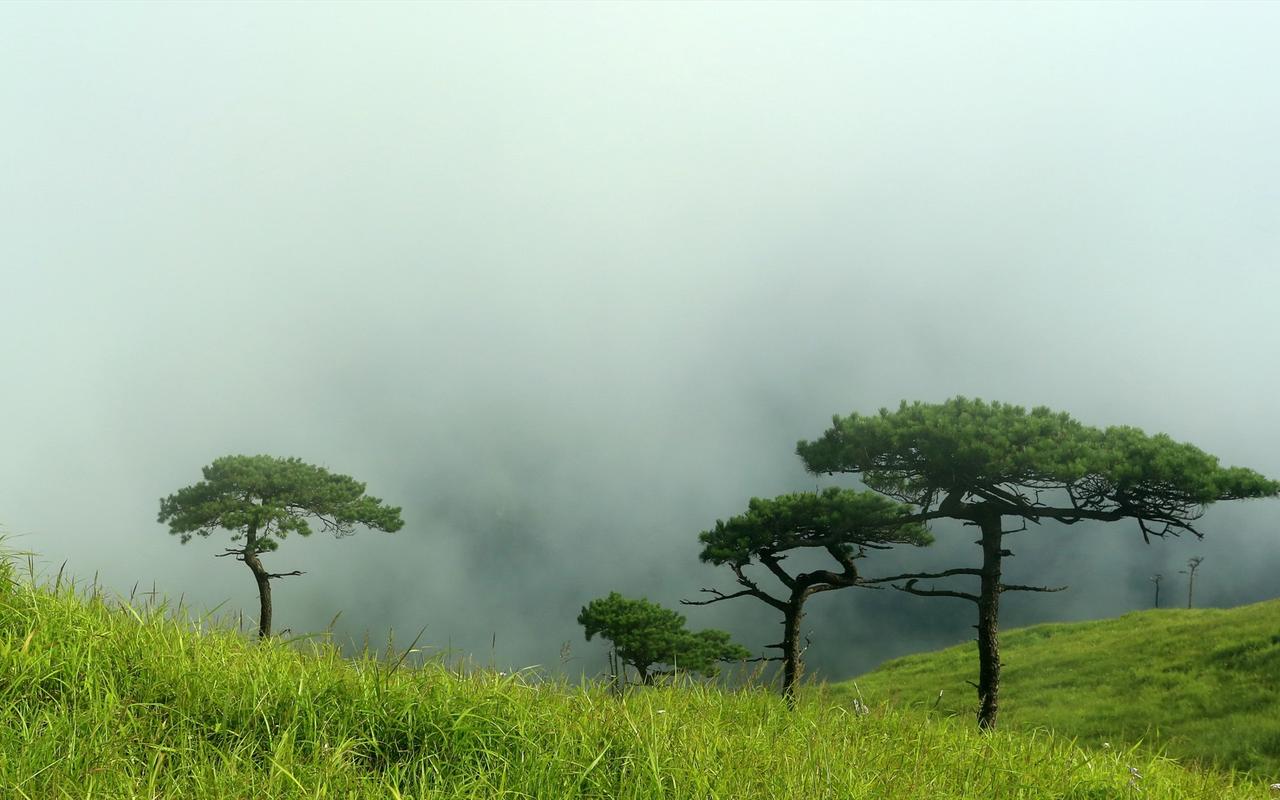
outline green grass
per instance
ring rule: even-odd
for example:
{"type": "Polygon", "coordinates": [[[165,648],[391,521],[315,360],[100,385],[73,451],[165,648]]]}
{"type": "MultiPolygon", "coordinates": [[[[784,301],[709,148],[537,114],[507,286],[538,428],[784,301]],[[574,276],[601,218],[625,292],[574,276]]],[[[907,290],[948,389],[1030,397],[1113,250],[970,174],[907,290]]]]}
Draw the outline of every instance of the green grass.
{"type": "Polygon", "coordinates": [[[923,719],[917,714],[886,710],[858,716],[819,691],[808,694],[794,714],[764,688],[729,692],[706,685],[665,686],[614,697],[601,688],[484,671],[458,672],[437,661],[409,665],[370,657],[346,661],[327,643],[253,642],[208,620],[191,620],[162,606],[139,608],[97,594],[15,580],[7,561],[0,568],[0,798],[655,798],[833,798],[943,798],[1096,800],[1145,797],[1226,800],[1267,796],[1263,784],[1183,767],[1137,750],[1082,750],[1063,738],[1046,732],[979,734],[968,721],[923,719]]]}
{"type": "MultiPolygon", "coordinates": [[[[1262,779],[1280,781],[1280,599],[1231,609],[1174,609],[1137,612],[1113,619],[1069,624],[1048,624],[1003,632],[1001,639],[1002,675],[999,726],[1024,732],[1045,727],[1089,744],[1147,741],[1173,757],[1249,772],[1262,779]]],[[[900,709],[932,709],[937,702],[937,716],[956,715],[972,721],[977,694],[965,681],[977,679],[976,643],[890,661],[869,674],[830,688],[831,694],[848,702],[858,691],[867,703],[886,702],[900,709]]]]}

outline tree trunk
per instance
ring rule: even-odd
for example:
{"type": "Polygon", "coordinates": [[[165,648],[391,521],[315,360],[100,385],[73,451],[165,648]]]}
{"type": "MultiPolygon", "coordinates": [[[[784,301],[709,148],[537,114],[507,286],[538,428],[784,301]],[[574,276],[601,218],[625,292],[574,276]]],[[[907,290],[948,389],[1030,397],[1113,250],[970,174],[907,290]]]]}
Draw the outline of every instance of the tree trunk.
{"type": "Polygon", "coordinates": [[[244,553],[244,562],[251,570],[257,584],[260,602],[260,614],[258,636],[260,640],[270,636],[272,617],[272,609],[270,577],[258,557],[256,550],[256,526],[251,524],[247,532],[244,553]]]}
{"type": "Polygon", "coordinates": [[[978,722],[981,730],[994,729],[997,720],[1000,671],[1000,659],[998,633],[998,621],[1002,555],[1002,530],[1001,517],[998,513],[986,512],[979,520],[982,532],[983,561],[978,609],[978,648],[980,663],[979,678],[977,691],[979,700],[978,722]]]}
{"type": "Polygon", "coordinates": [[[802,650],[800,646],[800,623],[804,616],[803,605],[809,593],[808,588],[793,592],[784,614],[784,634],[782,645],[784,664],[784,678],[783,693],[789,707],[795,708],[795,691],[803,672],[802,650]]]}

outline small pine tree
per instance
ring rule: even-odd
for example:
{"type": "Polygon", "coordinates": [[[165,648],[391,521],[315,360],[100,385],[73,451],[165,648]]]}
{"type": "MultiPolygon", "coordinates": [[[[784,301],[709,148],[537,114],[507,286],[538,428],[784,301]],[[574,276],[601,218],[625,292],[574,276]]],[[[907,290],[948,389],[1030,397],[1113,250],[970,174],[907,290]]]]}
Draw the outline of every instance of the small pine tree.
{"type": "Polygon", "coordinates": [[[354,533],[356,524],[392,533],[403,526],[399,508],[386,506],[380,499],[365,494],[365,483],[292,458],[238,455],[219,458],[203,469],[204,479],[161,500],[158,521],[169,525],[170,533],[179,535],[183,545],[195,535],[208,537],[216,530],[231,530],[231,541],[244,543],[239,547],[227,548],[221,556],[233,556],[252,570],[260,599],[259,638],[270,636],[272,620],[271,580],[302,574],[299,570],[271,574],[262,563],[259,555],[276,550],[290,532],[306,537],[311,533],[310,519],[339,538],[354,533]]]}
{"type": "Polygon", "coordinates": [[[652,685],[655,674],[654,665],[668,665],[672,668],[712,676],[718,673],[720,663],[747,660],[751,655],[746,649],[731,642],[728,632],[713,629],[691,632],[685,626],[685,616],[645,599],[630,599],[612,591],[607,597],[594,600],[582,609],[576,621],[584,627],[585,637],[589,642],[596,634],[610,641],[619,661],[634,668],[639,675],[642,684],[652,685]]]}

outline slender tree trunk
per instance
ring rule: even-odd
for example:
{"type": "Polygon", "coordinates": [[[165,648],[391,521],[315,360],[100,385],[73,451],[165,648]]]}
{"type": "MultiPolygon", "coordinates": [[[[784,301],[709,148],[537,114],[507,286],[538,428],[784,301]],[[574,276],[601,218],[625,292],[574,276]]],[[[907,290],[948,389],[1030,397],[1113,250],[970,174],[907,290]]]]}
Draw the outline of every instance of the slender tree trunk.
{"type": "Polygon", "coordinates": [[[983,561],[978,609],[978,647],[980,663],[979,668],[978,694],[979,702],[978,721],[980,729],[987,730],[995,728],[997,716],[1000,674],[1000,662],[998,624],[1002,555],[1002,532],[1001,517],[998,513],[986,512],[979,520],[982,532],[983,561]]]}
{"type": "Polygon", "coordinates": [[[256,526],[251,523],[246,536],[244,562],[251,570],[257,584],[260,602],[260,614],[258,636],[260,640],[270,636],[272,617],[272,608],[270,578],[268,573],[258,557],[256,550],[256,526]]]}
{"type": "Polygon", "coordinates": [[[1187,608],[1190,609],[1192,608],[1194,582],[1194,569],[1189,571],[1188,598],[1187,608]]]}
{"type": "Polygon", "coordinates": [[[787,608],[784,612],[784,634],[782,645],[784,664],[783,694],[789,707],[795,708],[795,692],[803,673],[802,649],[800,645],[800,624],[804,616],[803,605],[809,593],[809,588],[793,591],[787,608]]]}

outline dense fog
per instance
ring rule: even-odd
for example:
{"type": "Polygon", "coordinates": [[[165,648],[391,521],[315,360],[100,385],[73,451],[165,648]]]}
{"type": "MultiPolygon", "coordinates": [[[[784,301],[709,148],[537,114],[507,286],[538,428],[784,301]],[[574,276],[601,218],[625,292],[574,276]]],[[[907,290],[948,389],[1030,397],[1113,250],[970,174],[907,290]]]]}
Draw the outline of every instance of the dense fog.
{"type": "MultiPolygon", "coordinates": [[[[1275,357],[1280,348],[1280,98],[1268,85],[1280,69],[1280,6],[1263,4],[185,4],[0,6],[0,303],[0,521],[8,545],[124,595],[137,583],[200,608],[257,615],[254,581],[217,538],[181,545],[156,519],[159,498],[199,479],[202,465],[231,452],[296,456],[368,482],[369,492],[405,509],[403,531],[291,540],[263,559],[271,569],[308,572],[275,584],[276,626],[297,632],[321,630],[337,612],[340,640],[422,637],[427,646],[508,668],[539,664],[576,674],[604,669],[604,645],[583,642],[577,609],[612,590],[673,605],[733,576],[698,562],[697,534],[759,497],[843,482],[807,475],[793,449],[840,414],[960,395],[1066,410],[1088,425],[1131,424],[1193,443],[1231,463],[1280,477],[1275,357]]],[[[1185,597],[1185,560],[1200,554],[1196,605],[1234,605],[1275,596],[1276,501],[1215,506],[1201,524],[1207,538],[1143,542],[1135,524],[1043,526],[1011,538],[1010,581],[1072,585],[1064,594],[1007,596],[1004,625],[1113,615],[1152,604],[1151,574],[1162,571],[1168,604],[1185,597]]],[[[848,590],[809,603],[810,669],[840,679],[896,655],[970,639],[971,606],[885,591],[848,590]]],[[[686,610],[693,627],[722,626],[755,651],[780,637],[776,613],[748,599],[686,610]]],[[[931,552],[875,554],[867,572],[972,565],[973,531],[939,524],[931,552]]]]}

